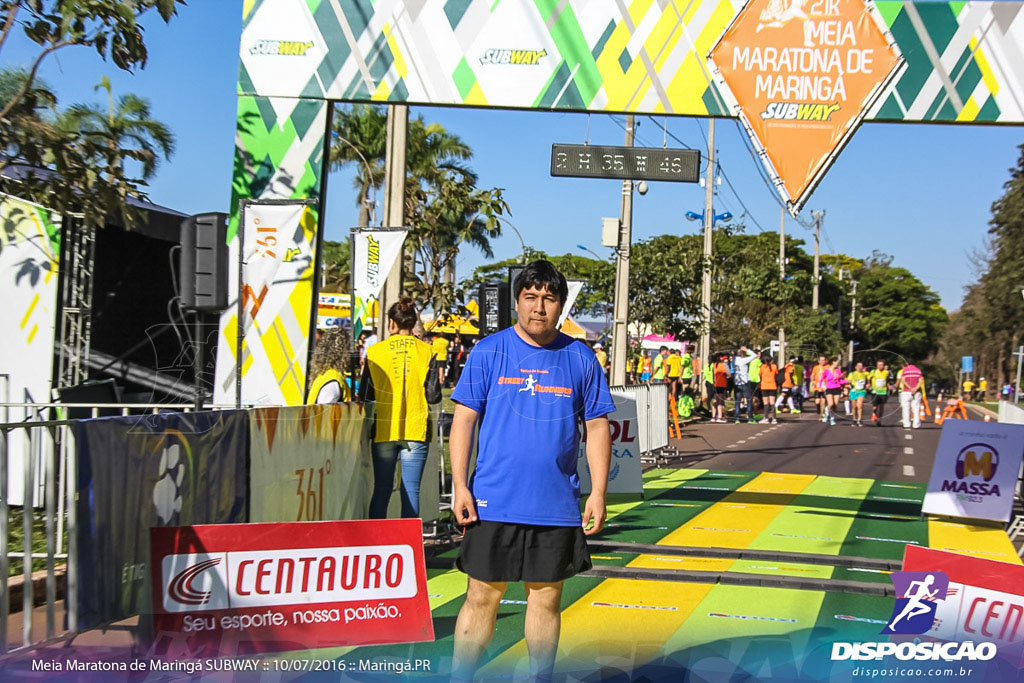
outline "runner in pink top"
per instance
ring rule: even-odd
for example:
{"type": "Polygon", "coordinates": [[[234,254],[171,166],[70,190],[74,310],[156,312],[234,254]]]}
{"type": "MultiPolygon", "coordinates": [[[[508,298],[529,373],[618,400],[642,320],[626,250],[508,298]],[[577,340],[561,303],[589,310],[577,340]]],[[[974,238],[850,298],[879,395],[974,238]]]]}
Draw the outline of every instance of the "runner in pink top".
{"type": "Polygon", "coordinates": [[[842,392],[842,387],[846,381],[839,366],[841,358],[835,357],[830,366],[821,371],[818,381],[820,390],[825,391],[826,406],[822,416],[822,423],[828,422],[831,426],[835,426],[835,410],[842,392]]]}

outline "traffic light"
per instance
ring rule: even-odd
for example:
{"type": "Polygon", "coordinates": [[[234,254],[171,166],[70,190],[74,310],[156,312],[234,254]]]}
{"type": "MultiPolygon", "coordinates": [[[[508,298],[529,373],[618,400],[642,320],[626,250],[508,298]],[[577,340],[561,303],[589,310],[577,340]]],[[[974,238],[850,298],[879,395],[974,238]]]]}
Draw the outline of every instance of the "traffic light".
{"type": "Polygon", "coordinates": [[[182,308],[199,311],[216,312],[222,311],[227,308],[228,260],[226,240],[228,213],[205,213],[188,217],[182,221],[180,229],[179,292],[182,308]]]}

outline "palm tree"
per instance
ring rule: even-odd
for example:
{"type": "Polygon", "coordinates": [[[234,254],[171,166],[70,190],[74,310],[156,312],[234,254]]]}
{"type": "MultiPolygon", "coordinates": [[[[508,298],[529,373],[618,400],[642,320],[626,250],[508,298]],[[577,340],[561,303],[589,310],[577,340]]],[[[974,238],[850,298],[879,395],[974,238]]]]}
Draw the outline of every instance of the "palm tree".
{"type": "Polygon", "coordinates": [[[168,159],[173,154],[175,143],[174,136],[164,124],[152,118],[149,100],[130,93],[115,99],[109,79],[105,75],[93,90],[105,89],[108,99],[106,111],[94,104],[75,104],[59,117],[58,125],[64,129],[80,136],[94,155],[98,170],[106,174],[109,179],[120,179],[126,176],[125,163],[130,160],[141,164],[141,180],[149,181],[155,173],[161,156],[168,159]]]}
{"type": "Polygon", "coordinates": [[[371,191],[382,187],[384,180],[384,164],[386,153],[386,114],[382,108],[368,105],[357,105],[347,109],[338,109],[332,127],[332,136],[338,143],[331,145],[330,154],[331,170],[337,170],[354,163],[357,169],[353,182],[354,187],[357,191],[357,204],[360,208],[359,217],[359,227],[369,227],[371,220],[371,191]]]}
{"type": "MultiPolygon", "coordinates": [[[[338,170],[353,163],[357,169],[352,183],[357,194],[356,202],[359,207],[359,227],[368,227],[371,221],[372,192],[383,187],[386,150],[387,115],[383,107],[370,105],[356,105],[346,109],[338,109],[332,128],[333,143],[330,152],[331,170],[338,170]]],[[[472,149],[456,135],[450,133],[440,124],[426,122],[419,116],[409,122],[406,154],[407,186],[425,186],[440,183],[443,172],[452,171],[475,182],[477,176],[463,163],[472,158],[472,149]]]]}

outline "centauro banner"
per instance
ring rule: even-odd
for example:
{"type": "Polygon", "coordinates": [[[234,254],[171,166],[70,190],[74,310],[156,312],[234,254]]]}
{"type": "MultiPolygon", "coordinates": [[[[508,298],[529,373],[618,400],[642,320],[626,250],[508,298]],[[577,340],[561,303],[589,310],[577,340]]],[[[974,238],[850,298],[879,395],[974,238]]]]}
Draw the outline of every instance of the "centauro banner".
{"type": "Polygon", "coordinates": [[[235,305],[222,314],[214,398],[216,403],[231,403],[236,401],[236,386],[241,376],[241,404],[301,405],[304,401],[307,354],[310,334],[315,256],[316,218],[308,200],[243,202],[241,226],[241,252],[237,238],[230,244],[229,291],[238,293],[235,305]]]}
{"type": "MultiPolygon", "coordinates": [[[[0,282],[0,298],[4,303],[5,314],[0,317],[0,376],[0,402],[49,402],[53,364],[60,247],[60,217],[41,207],[4,195],[0,195],[0,282]]],[[[23,476],[26,449],[23,432],[15,431],[9,434],[7,448],[9,462],[8,503],[22,506],[24,497],[23,476]]],[[[31,416],[11,409],[10,421],[17,421],[31,416]]],[[[42,486],[42,477],[36,477],[38,496],[42,486]]]]}
{"type": "Polygon", "coordinates": [[[875,14],[863,0],[751,0],[712,51],[709,62],[718,71],[725,85],[723,90],[734,97],[741,118],[767,166],[781,182],[783,194],[796,214],[830,164],[901,62],[897,52],[875,14]]]}
{"type": "MultiPolygon", "coordinates": [[[[357,338],[364,328],[371,327],[368,323],[372,309],[377,305],[385,280],[401,251],[408,229],[402,228],[360,229],[355,227],[352,231],[352,281],[353,303],[352,307],[353,327],[353,339],[357,338]]],[[[380,311],[381,316],[387,311],[380,311]]]]}
{"type": "MultiPolygon", "coordinates": [[[[227,652],[278,652],[354,645],[430,641],[434,639],[429,602],[420,522],[412,518],[365,521],[334,521],[273,524],[215,525],[153,529],[151,539],[155,638],[184,644],[188,656],[222,656],[227,652]]],[[[336,679],[346,678],[346,660],[330,658],[328,669],[336,679]]],[[[405,670],[430,671],[430,661],[414,660],[405,670]]],[[[291,666],[276,671],[294,671],[291,666]]]]}
{"type": "Polygon", "coordinates": [[[373,472],[369,449],[369,422],[360,404],[347,403],[254,409],[250,418],[250,522],[314,521],[365,518],[373,485],[373,472]]]}

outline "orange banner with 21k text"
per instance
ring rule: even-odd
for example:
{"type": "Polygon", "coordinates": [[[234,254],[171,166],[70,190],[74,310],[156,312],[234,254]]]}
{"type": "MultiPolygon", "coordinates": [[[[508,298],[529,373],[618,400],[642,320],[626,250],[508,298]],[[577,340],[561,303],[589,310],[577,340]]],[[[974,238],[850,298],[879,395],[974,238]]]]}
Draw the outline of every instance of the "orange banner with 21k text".
{"type": "Polygon", "coordinates": [[[842,147],[887,80],[895,73],[901,59],[863,0],[751,0],[712,51],[710,59],[739,106],[746,123],[760,150],[766,153],[775,174],[780,178],[791,204],[799,208],[827,168],[829,156],[842,147]]]}

